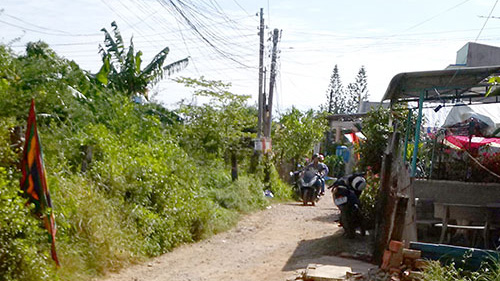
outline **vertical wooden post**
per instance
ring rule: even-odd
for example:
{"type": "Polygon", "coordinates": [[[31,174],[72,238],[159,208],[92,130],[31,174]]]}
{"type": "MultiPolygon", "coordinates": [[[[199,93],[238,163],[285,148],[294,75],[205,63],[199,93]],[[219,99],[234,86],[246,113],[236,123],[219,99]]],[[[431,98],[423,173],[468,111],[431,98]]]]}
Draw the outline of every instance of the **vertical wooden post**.
{"type": "Polygon", "coordinates": [[[383,253],[386,248],[389,241],[393,224],[392,220],[396,202],[395,195],[391,182],[392,176],[393,157],[398,150],[399,136],[396,129],[395,129],[390,142],[384,155],[384,158],[382,163],[380,191],[377,198],[376,207],[377,216],[376,218],[375,241],[373,256],[374,260],[377,264],[381,264],[383,253]]]}
{"type": "Polygon", "coordinates": [[[409,199],[410,198],[406,197],[398,196],[397,199],[396,209],[394,221],[394,226],[393,230],[391,234],[391,240],[403,241],[403,234],[405,227],[405,220],[407,207],[409,199]]]}

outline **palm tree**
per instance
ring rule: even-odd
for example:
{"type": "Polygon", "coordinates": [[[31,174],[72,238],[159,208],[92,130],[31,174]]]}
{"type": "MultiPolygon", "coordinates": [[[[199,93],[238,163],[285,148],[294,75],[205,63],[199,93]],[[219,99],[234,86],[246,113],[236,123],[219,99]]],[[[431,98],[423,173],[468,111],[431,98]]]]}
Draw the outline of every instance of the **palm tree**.
{"type": "Polygon", "coordinates": [[[114,89],[125,93],[131,98],[137,95],[143,96],[148,100],[148,86],[152,86],[161,80],[165,74],[168,76],[177,71],[181,70],[187,66],[189,57],[163,66],[170,49],[167,47],[160,51],[144,69],[141,69],[142,57],[142,51],[135,52],[132,37],[130,41],[130,45],[126,52],[122,36],[115,21],[111,23],[114,37],[104,28],[100,29],[105,33],[104,46],[99,45],[99,52],[102,57],[103,64],[100,70],[95,76],[98,81],[114,89]]]}

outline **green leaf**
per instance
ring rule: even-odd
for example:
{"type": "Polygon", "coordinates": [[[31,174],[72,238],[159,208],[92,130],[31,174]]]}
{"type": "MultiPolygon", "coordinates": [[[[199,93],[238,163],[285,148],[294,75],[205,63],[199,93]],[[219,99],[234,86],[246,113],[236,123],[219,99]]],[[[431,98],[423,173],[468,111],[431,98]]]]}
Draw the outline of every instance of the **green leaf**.
{"type": "Polygon", "coordinates": [[[142,61],[141,57],[143,53],[141,52],[143,51],[138,51],[135,56],[135,69],[136,73],[140,73],[141,69],[141,65],[142,61]]]}
{"type": "Polygon", "coordinates": [[[104,58],[104,59],[102,67],[96,75],[96,79],[100,82],[105,85],[107,85],[109,81],[108,80],[108,76],[110,72],[110,62],[109,55],[104,58]]]}
{"type": "Polygon", "coordinates": [[[492,96],[496,96],[500,95],[500,87],[496,87],[490,86],[488,91],[485,96],[486,97],[492,96]]]}
{"type": "Polygon", "coordinates": [[[488,82],[489,84],[493,84],[500,83],[500,78],[499,76],[496,76],[489,78],[488,82]]]}

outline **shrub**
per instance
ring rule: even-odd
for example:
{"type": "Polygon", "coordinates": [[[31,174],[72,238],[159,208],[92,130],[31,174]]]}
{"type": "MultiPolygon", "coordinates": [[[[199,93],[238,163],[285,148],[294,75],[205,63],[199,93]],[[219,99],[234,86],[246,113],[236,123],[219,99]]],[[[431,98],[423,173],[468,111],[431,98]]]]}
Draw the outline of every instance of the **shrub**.
{"type": "Polygon", "coordinates": [[[454,281],[458,280],[463,281],[500,281],[500,265],[499,261],[494,259],[487,262],[483,263],[479,270],[475,271],[469,271],[465,270],[458,266],[454,263],[443,265],[438,261],[429,261],[429,265],[424,271],[422,281],[454,281]]]}
{"type": "Polygon", "coordinates": [[[366,175],[367,185],[363,191],[360,197],[360,201],[362,206],[362,212],[366,229],[373,229],[375,226],[375,220],[376,208],[375,210],[376,201],[380,188],[380,179],[378,174],[374,174],[369,168],[366,175]]]}
{"type": "Polygon", "coordinates": [[[329,167],[330,173],[333,177],[337,177],[338,178],[344,176],[345,172],[345,164],[343,159],[341,156],[333,155],[329,155],[325,157],[325,164],[329,167]]]}
{"type": "Polygon", "coordinates": [[[0,271],[2,280],[53,280],[54,276],[54,265],[51,260],[49,253],[49,247],[50,247],[48,234],[43,228],[41,221],[32,214],[31,209],[25,207],[26,199],[19,197],[19,187],[10,180],[5,168],[0,167],[0,271]]]}

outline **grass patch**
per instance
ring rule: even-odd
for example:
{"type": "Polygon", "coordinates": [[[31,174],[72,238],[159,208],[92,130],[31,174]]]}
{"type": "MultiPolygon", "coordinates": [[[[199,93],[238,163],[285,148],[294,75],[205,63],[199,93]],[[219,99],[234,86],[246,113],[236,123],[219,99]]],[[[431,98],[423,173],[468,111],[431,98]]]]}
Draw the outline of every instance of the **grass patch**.
{"type": "Polygon", "coordinates": [[[475,271],[471,271],[465,270],[453,263],[446,265],[444,265],[437,261],[430,261],[428,266],[423,272],[423,280],[426,281],[496,281],[500,281],[500,260],[491,260],[483,263],[479,270],[475,271]]]}

